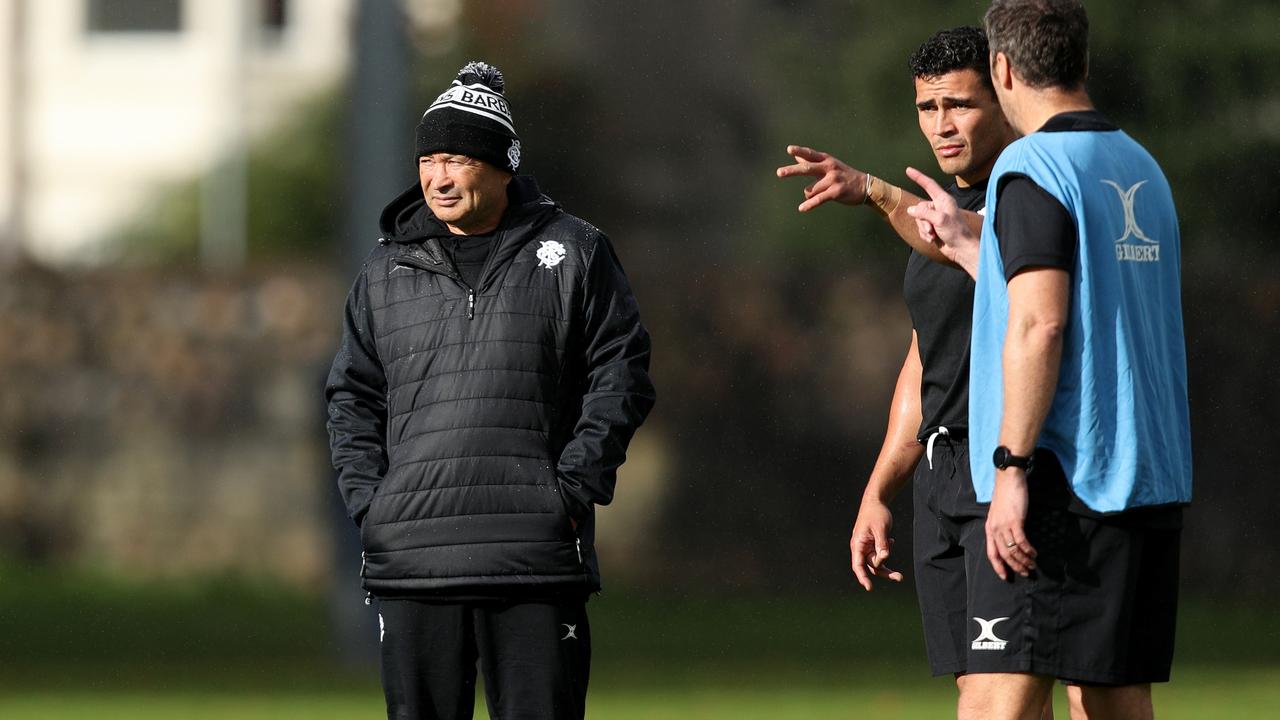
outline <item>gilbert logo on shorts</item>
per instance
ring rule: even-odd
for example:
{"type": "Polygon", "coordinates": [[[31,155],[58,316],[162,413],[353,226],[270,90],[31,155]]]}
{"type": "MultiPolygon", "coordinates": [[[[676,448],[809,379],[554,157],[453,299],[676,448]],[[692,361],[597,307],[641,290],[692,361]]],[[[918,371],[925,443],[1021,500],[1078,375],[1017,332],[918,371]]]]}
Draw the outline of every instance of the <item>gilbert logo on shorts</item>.
{"type": "Polygon", "coordinates": [[[981,630],[977,638],[972,642],[971,649],[976,650],[1004,650],[1008,642],[995,635],[994,629],[997,624],[1009,619],[1009,617],[1002,617],[990,620],[976,617],[972,618],[979,624],[981,630]]]}

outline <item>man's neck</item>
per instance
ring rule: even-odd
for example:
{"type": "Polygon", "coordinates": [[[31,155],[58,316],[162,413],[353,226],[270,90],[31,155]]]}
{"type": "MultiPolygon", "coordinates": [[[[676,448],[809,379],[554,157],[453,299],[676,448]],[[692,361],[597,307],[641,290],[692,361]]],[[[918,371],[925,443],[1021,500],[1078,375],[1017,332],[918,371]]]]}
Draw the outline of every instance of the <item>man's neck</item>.
{"type": "Polygon", "coordinates": [[[1019,113],[1020,129],[1025,135],[1035,132],[1045,125],[1051,117],[1067,112],[1094,110],[1094,106],[1085,89],[1081,87],[1073,90],[1066,90],[1059,88],[1025,89],[1026,94],[1023,104],[1023,111],[1019,113]]]}
{"type": "Polygon", "coordinates": [[[498,223],[487,224],[481,227],[475,227],[463,228],[446,223],[446,227],[454,236],[474,236],[487,235],[493,232],[498,227],[498,223]]]}
{"type": "Polygon", "coordinates": [[[989,178],[989,169],[987,172],[966,176],[957,175],[953,177],[958,188],[966,188],[978,185],[986,182],[989,178]]]}

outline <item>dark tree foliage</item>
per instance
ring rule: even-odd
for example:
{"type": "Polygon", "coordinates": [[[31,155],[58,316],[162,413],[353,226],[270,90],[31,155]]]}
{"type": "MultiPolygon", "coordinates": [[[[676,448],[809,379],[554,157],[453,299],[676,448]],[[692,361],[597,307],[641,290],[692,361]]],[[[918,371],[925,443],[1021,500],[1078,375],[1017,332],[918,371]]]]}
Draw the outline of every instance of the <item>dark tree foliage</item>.
{"type": "MultiPolygon", "coordinates": [[[[979,23],[986,3],[736,0],[623,3],[469,1],[455,46],[423,45],[416,101],[423,108],[464,60],[481,57],[503,68],[529,168],[567,209],[596,223],[615,239],[653,331],[660,400],[649,431],[662,433],[675,458],[662,542],[668,571],[691,582],[765,587],[836,586],[847,577],[847,532],[881,438],[892,380],[910,335],[897,291],[907,253],[870,212],[836,206],[799,216],[801,182],[775,179],[789,142],[821,148],[910,188],[902,170],[908,165],[939,175],[917,126],[907,56],[937,28],[979,23]]],[[[1169,175],[1181,217],[1198,500],[1187,527],[1186,566],[1194,584],[1277,589],[1275,576],[1249,571],[1278,540],[1258,437],[1273,426],[1280,399],[1280,375],[1269,360],[1280,337],[1280,247],[1272,239],[1280,211],[1280,84],[1280,6],[1272,0],[1140,0],[1122,3],[1090,2],[1092,40],[1089,88],[1097,106],[1153,152],[1169,175]]],[[[332,257],[342,205],[336,103],[331,97],[254,151],[251,170],[253,258],[332,257]]],[[[149,220],[133,243],[182,258],[194,248],[193,193],[174,193],[180,202],[149,220]]]]}

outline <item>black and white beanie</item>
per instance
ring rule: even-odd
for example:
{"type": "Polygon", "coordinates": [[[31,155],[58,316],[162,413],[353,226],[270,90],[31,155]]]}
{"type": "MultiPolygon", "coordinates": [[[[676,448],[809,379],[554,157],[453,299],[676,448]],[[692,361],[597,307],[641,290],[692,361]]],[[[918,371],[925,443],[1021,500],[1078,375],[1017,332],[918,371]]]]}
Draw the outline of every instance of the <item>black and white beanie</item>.
{"type": "Polygon", "coordinates": [[[449,87],[427,109],[416,128],[416,160],[422,156],[440,152],[456,153],[484,161],[500,169],[517,172],[521,159],[521,144],[514,127],[510,107],[503,94],[505,84],[502,73],[495,67],[483,62],[473,61],[466,64],[449,87]]]}

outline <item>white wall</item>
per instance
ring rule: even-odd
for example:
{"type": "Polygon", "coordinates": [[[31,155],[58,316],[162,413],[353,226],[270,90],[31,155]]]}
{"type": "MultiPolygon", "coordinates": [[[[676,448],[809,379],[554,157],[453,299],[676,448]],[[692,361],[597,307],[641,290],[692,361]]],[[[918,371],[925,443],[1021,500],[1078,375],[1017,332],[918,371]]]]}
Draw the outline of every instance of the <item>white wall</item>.
{"type": "Polygon", "coordinates": [[[13,81],[13,41],[17,6],[15,2],[0,3],[0,260],[12,254],[15,240],[14,215],[15,189],[14,185],[17,157],[13,143],[15,128],[15,89],[13,81]]]}
{"type": "MultiPolygon", "coordinates": [[[[23,106],[28,177],[25,234],[31,256],[50,262],[91,262],[100,256],[99,242],[115,227],[138,212],[155,189],[166,182],[195,177],[207,169],[241,130],[257,135],[283,119],[296,102],[337,81],[347,65],[351,0],[295,0],[289,3],[288,25],[275,42],[264,39],[256,22],[257,0],[185,0],[182,31],[175,33],[87,33],[84,0],[26,0],[25,102],[23,106]]],[[[10,168],[14,154],[0,140],[0,161],[10,168]]],[[[9,54],[9,34],[0,35],[0,59],[9,54]]],[[[13,195],[0,183],[0,199],[13,195]]]]}

